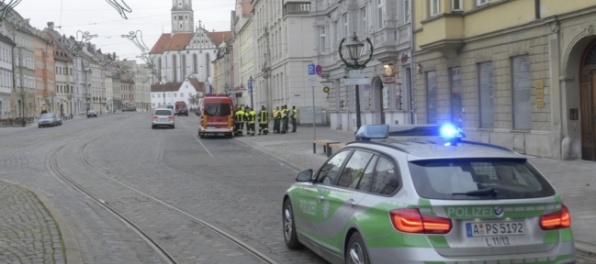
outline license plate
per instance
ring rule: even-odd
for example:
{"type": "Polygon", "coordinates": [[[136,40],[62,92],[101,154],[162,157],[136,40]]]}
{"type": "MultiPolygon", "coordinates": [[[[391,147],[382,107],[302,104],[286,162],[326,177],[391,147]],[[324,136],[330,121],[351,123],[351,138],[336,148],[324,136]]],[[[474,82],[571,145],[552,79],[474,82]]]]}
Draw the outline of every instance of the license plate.
{"type": "Polygon", "coordinates": [[[525,231],[524,222],[469,222],[465,224],[467,237],[482,237],[493,236],[516,235],[524,235],[525,231]]]}
{"type": "Polygon", "coordinates": [[[159,122],[167,122],[168,120],[169,119],[165,119],[161,118],[163,119],[158,119],[159,122]]]}

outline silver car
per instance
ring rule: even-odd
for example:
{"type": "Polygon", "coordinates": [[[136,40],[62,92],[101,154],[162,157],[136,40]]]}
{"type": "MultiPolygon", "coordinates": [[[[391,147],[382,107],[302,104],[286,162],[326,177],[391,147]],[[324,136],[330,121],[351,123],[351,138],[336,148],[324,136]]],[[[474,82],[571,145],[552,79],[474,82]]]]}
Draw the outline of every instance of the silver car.
{"type": "Polygon", "coordinates": [[[52,113],[43,113],[38,120],[38,126],[39,128],[51,126],[52,127],[59,125],[59,121],[56,114],[52,113]]]}
{"type": "Polygon", "coordinates": [[[155,109],[152,115],[152,128],[161,127],[168,127],[175,128],[175,118],[174,113],[172,109],[164,108],[158,108],[156,109],[155,109]]]}
{"type": "Polygon", "coordinates": [[[356,135],[359,140],[348,144],[337,152],[315,172],[306,170],[299,173],[294,184],[288,189],[282,203],[283,237],[288,248],[297,249],[306,246],[332,263],[544,263],[561,264],[576,263],[570,212],[549,182],[528,161],[526,157],[499,146],[461,140],[462,132],[454,128],[440,129],[448,135],[445,139],[428,136],[432,130],[439,131],[438,127],[416,127],[389,132],[389,126],[363,126],[356,135]]]}

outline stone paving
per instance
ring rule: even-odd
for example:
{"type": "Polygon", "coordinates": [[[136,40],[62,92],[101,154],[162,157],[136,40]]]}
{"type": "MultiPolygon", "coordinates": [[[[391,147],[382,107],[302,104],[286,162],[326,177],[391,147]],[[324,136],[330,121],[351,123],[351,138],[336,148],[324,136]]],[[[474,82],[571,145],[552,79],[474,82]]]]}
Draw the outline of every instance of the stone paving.
{"type": "MultiPolygon", "coordinates": [[[[65,249],[64,244],[73,243],[69,228],[59,215],[55,214],[45,199],[28,190],[10,182],[0,181],[0,263],[66,263],[66,259],[70,259],[69,263],[82,263],[79,256],[71,259],[72,253],[65,249]]],[[[530,161],[551,181],[570,209],[573,217],[573,226],[577,248],[582,250],[578,263],[596,263],[596,228],[592,225],[596,219],[596,206],[592,205],[596,194],[596,162],[580,161],[563,161],[531,157],[530,161]]],[[[353,141],[353,133],[332,130],[328,127],[310,127],[300,126],[297,133],[279,134],[271,134],[267,136],[237,137],[236,140],[276,158],[283,164],[288,165],[297,171],[308,168],[316,169],[326,158],[321,146],[317,146],[317,154],[313,153],[312,140],[317,139],[328,139],[343,142],[353,141]]],[[[33,128],[30,126],[21,128],[0,128],[0,135],[6,132],[33,128]]]]}
{"type": "Polygon", "coordinates": [[[0,181],[0,214],[0,263],[65,263],[65,257],[62,251],[62,239],[57,221],[53,217],[49,210],[45,207],[38,196],[32,192],[15,184],[9,183],[4,181],[0,181]]]}

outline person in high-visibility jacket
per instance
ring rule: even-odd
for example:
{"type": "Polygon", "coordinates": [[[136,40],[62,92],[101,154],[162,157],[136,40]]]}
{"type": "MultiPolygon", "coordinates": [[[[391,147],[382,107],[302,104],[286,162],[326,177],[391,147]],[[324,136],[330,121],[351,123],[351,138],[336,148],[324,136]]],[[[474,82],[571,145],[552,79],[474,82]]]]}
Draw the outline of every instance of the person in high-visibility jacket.
{"type": "Polygon", "coordinates": [[[292,109],[290,113],[290,118],[292,126],[292,131],[290,132],[296,132],[297,120],[298,115],[298,111],[295,106],[292,106],[292,109]]]}
{"type": "Polygon", "coordinates": [[[245,113],[242,107],[239,107],[235,113],[236,129],[235,134],[238,136],[243,136],[245,117],[245,113]]]}
{"type": "Polygon", "coordinates": [[[273,129],[274,133],[280,133],[280,127],[281,115],[281,111],[279,108],[279,106],[277,106],[273,112],[273,116],[274,124],[273,129]]]}
{"type": "Polygon", "coordinates": [[[268,134],[269,120],[270,119],[268,110],[264,107],[266,106],[262,106],[260,111],[259,114],[259,130],[258,135],[262,135],[260,134],[266,135],[268,134]]]}
{"type": "Polygon", "coordinates": [[[284,105],[282,108],[282,115],[281,113],[282,120],[282,124],[281,133],[284,134],[288,132],[289,111],[289,109],[287,109],[287,105],[284,105]]]}
{"type": "Polygon", "coordinates": [[[250,107],[248,112],[247,127],[247,135],[254,136],[255,134],[255,128],[256,116],[256,112],[251,108],[250,107]]]}

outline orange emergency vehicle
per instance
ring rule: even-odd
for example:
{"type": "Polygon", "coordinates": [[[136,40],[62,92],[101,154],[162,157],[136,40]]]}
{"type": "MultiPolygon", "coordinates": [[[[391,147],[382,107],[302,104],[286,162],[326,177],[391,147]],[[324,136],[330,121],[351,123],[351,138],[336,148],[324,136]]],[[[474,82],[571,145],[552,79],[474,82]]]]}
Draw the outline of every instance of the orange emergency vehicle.
{"type": "Polygon", "coordinates": [[[217,136],[222,135],[231,138],[234,136],[235,123],[234,118],[234,107],[232,99],[227,94],[206,94],[203,99],[203,102],[201,108],[201,121],[198,127],[198,137],[203,138],[206,136],[217,136]]]}

